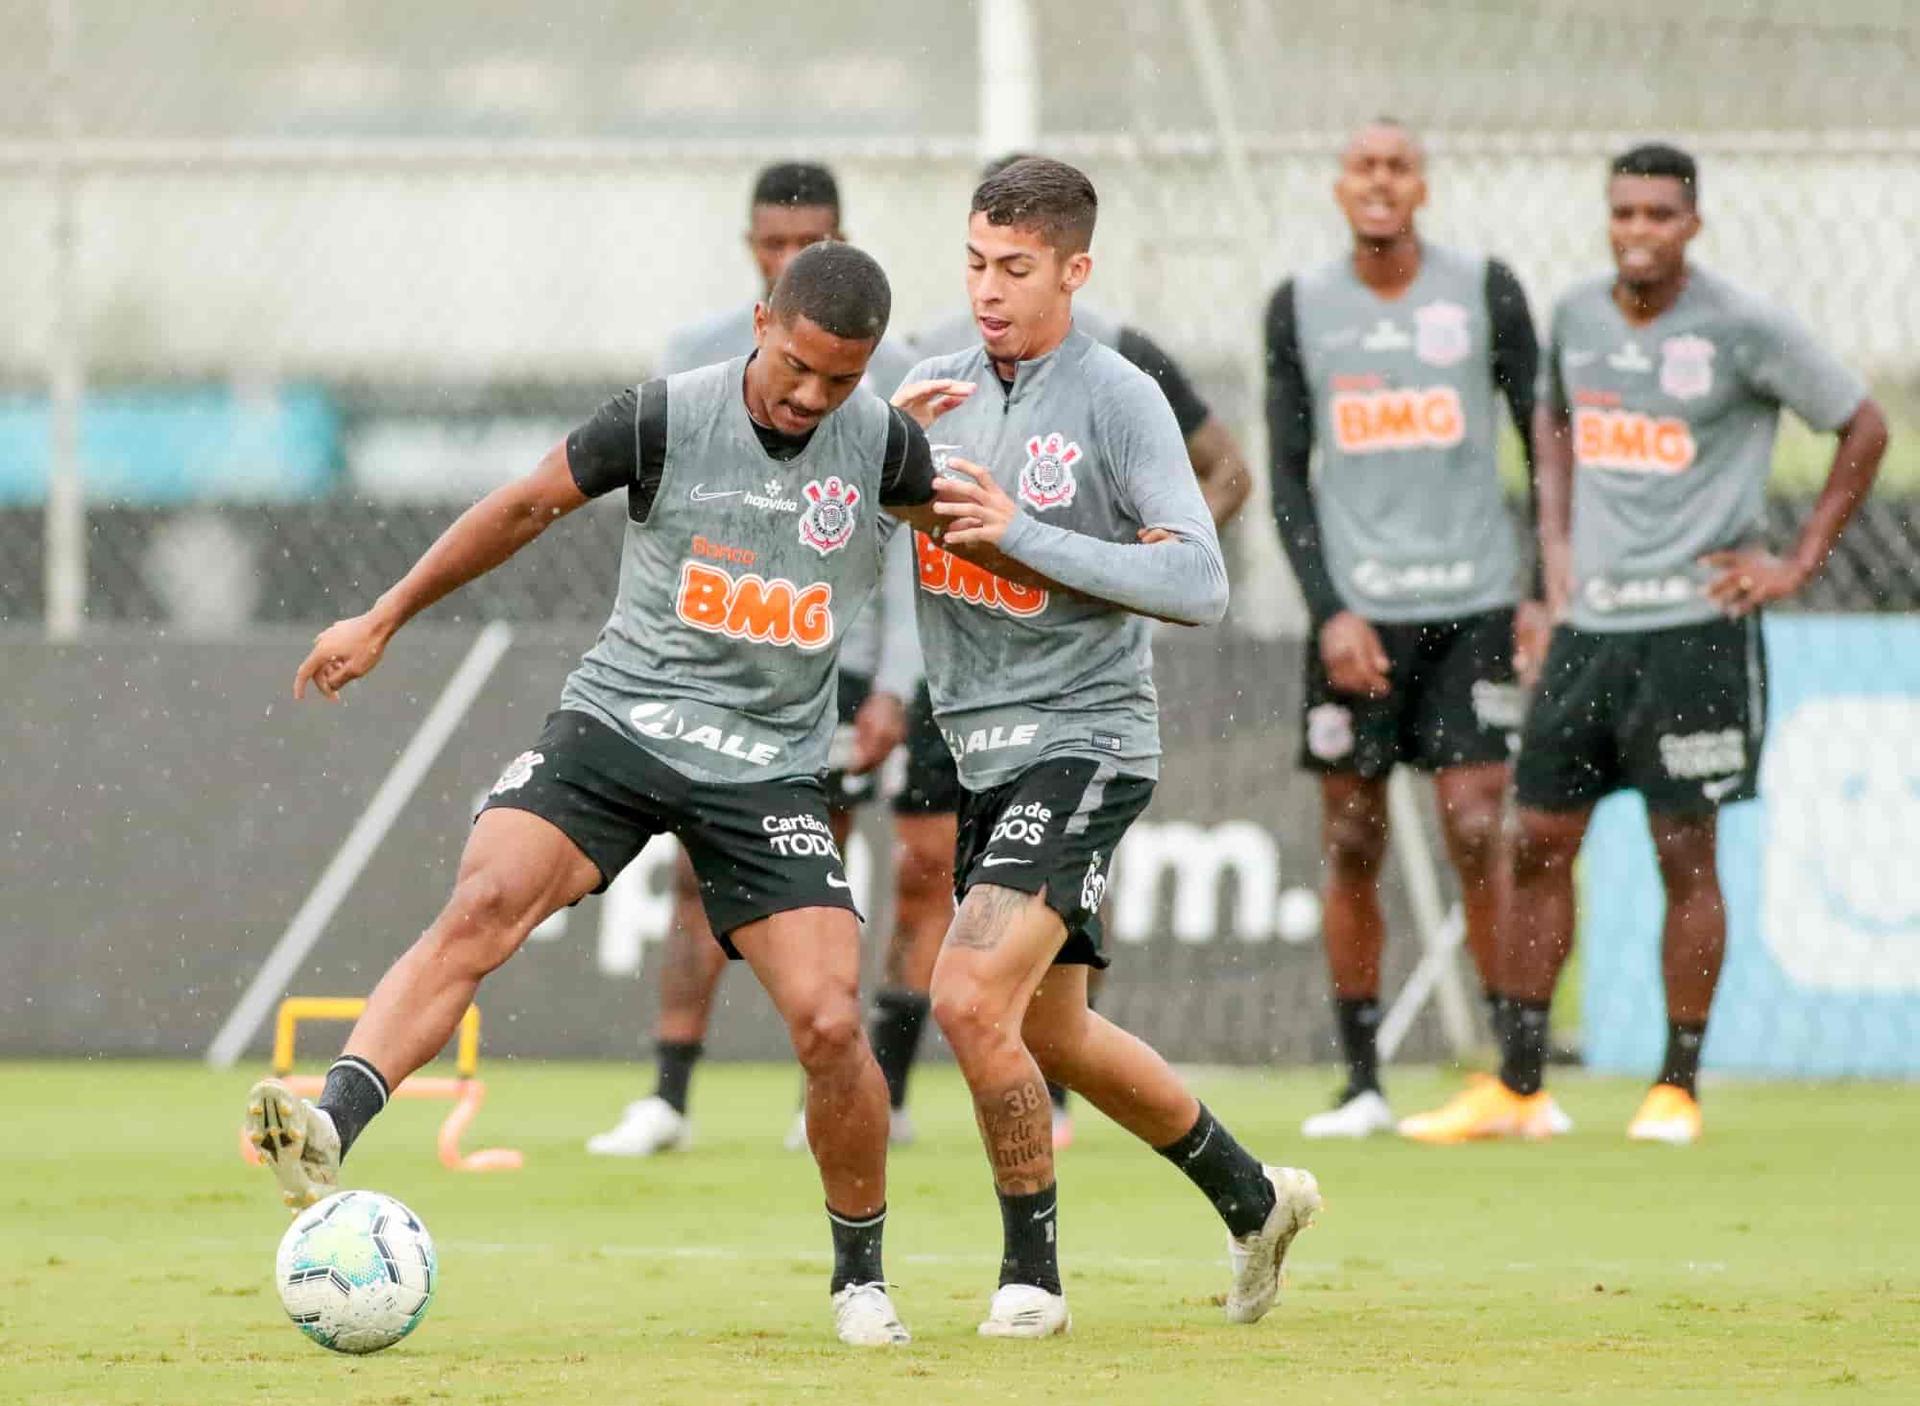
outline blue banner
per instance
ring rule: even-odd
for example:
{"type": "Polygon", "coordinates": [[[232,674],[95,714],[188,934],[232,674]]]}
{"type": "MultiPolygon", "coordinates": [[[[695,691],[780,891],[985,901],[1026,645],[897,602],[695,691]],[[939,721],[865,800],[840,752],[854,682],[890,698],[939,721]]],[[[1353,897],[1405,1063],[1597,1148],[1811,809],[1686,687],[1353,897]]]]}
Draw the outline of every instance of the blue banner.
{"type": "MultiPolygon", "coordinates": [[[[1770,670],[1769,720],[1758,801],[1722,810],[1718,865],[1728,908],[1728,952],[1705,1048],[1705,1067],[1726,1072],[1826,1076],[1920,1076],[1920,620],[1897,617],[1786,616],[1764,623],[1770,670]]],[[[1580,886],[1584,959],[1583,1040],[1588,1063],[1597,1069],[1650,1076],[1657,1071],[1666,1035],[1659,946],[1665,901],[1639,795],[1623,792],[1599,806],[1584,850],[1580,886]]]]}

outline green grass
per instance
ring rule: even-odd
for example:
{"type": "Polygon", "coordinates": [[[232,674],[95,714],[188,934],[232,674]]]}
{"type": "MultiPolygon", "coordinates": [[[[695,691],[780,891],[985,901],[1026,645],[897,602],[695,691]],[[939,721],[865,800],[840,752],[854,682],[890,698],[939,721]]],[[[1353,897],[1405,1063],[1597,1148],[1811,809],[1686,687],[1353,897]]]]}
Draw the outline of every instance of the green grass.
{"type": "MultiPolygon", "coordinates": [[[[474,1146],[500,1140],[526,1150],[524,1172],[473,1177],[442,1172],[430,1153],[438,1105],[396,1104],[353,1156],[349,1180],[402,1196],[436,1233],[443,1273],[438,1302],[414,1338],[373,1359],[339,1359],[309,1345],[282,1317],[271,1282],[272,1252],[284,1223],[265,1174],[238,1161],[235,1122],[247,1078],[175,1064],[0,1064],[0,1401],[48,1403],[295,1402],[337,1403],[864,1402],[1460,1402],[1911,1402],[1920,1398],[1920,1189],[1910,1142],[1920,1123],[1920,1086],[1735,1086],[1709,1090],[1710,1139],[1694,1150],[1630,1147],[1619,1134],[1641,1091],[1629,1082],[1563,1078],[1557,1088],[1581,1130],[1559,1144],[1434,1150],[1394,1143],[1302,1149],[1291,1130],[1328,1092],[1328,1075],[1198,1071],[1195,1086],[1255,1147],[1315,1169],[1329,1198],[1323,1222],[1298,1244],[1285,1303],[1252,1330],[1223,1324],[1221,1233],[1211,1213],[1175,1172],[1083,1109],[1081,1141],[1061,1159],[1063,1256],[1077,1327],[1068,1341],[988,1345],[973,1334],[997,1265],[997,1217],[961,1090],[949,1068],[926,1071],[915,1091],[923,1141],[894,1158],[889,1267],[914,1345],[879,1356],[840,1350],[826,1328],[824,1228],[811,1166],[778,1148],[795,1087],[787,1069],[708,1067],[696,1082],[701,1142],[692,1153],[647,1164],[606,1164],[579,1149],[641,1082],[638,1071],[607,1066],[495,1065],[474,1146]]],[[[1405,1110],[1445,1094],[1451,1076],[1399,1072],[1391,1090],[1405,1110]]]]}

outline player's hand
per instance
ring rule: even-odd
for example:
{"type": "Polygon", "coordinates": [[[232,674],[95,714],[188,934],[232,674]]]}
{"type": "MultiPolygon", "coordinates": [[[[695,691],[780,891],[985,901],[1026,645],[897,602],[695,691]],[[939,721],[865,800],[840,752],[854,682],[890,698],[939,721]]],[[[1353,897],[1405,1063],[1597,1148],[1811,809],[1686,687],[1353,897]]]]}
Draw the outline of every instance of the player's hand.
{"type": "Polygon", "coordinates": [[[849,774],[861,775],[873,771],[904,741],[907,729],[906,707],[902,700],[890,692],[875,691],[870,693],[857,710],[853,723],[853,749],[846,769],[849,774]]]}
{"type": "Polygon", "coordinates": [[[961,404],[971,396],[976,388],[974,383],[949,379],[933,379],[909,383],[899,388],[892,397],[891,404],[904,411],[925,430],[941,416],[961,404]]]}
{"type": "Polygon", "coordinates": [[[1177,534],[1167,529],[1158,527],[1141,528],[1137,535],[1138,543],[1145,545],[1152,545],[1170,541],[1178,540],[1177,534]]]}
{"type": "Polygon", "coordinates": [[[296,672],[293,695],[296,700],[303,699],[309,682],[329,701],[338,702],[340,690],[347,684],[369,673],[378,663],[393,631],[372,612],[335,623],[318,636],[309,654],[296,672]]]}
{"type": "Polygon", "coordinates": [[[1542,601],[1521,601],[1515,608],[1513,628],[1513,665],[1520,684],[1530,690],[1537,683],[1550,642],[1553,624],[1548,608],[1542,601]]]}
{"type": "Polygon", "coordinates": [[[1336,692],[1374,698],[1383,697],[1390,692],[1389,661],[1376,631],[1369,622],[1351,610],[1343,610],[1327,621],[1320,632],[1319,649],[1330,683],[1336,692]]]}
{"type": "Polygon", "coordinates": [[[1793,595],[1807,583],[1807,574],[1799,565],[1759,548],[1741,548],[1710,553],[1700,558],[1700,563],[1715,573],[1706,588],[1709,599],[1729,617],[1740,618],[1767,604],[1793,595]]]}
{"type": "Polygon", "coordinates": [[[948,521],[940,540],[947,545],[965,545],[973,543],[997,545],[1019,510],[986,468],[964,459],[951,457],[946,461],[949,472],[936,478],[934,512],[948,521]]]}

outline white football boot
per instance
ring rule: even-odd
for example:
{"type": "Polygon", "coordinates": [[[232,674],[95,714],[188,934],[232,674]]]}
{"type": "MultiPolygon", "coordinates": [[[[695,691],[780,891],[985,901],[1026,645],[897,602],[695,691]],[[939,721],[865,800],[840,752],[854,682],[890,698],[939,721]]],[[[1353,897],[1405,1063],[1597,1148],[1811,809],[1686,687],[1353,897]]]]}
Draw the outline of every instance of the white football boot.
{"type": "Polygon", "coordinates": [[[910,1341],[910,1335],[900,1321],[883,1283],[849,1284],[832,1296],[836,1333],[842,1343],[859,1347],[880,1347],[904,1344],[910,1341]]]}
{"type": "Polygon", "coordinates": [[[1229,1255],[1233,1278],[1224,1309],[1228,1322],[1254,1324],[1270,1310],[1279,1295],[1284,1257],[1297,1234],[1311,1224],[1322,1203],[1316,1179],[1306,1170],[1268,1166],[1263,1169],[1276,1194],[1275,1205],[1261,1229],[1244,1236],[1229,1236],[1229,1255]]]}
{"type": "Polygon", "coordinates": [[[590,1154],[613,1157],[644,1158],[666,1152],[687,1150],[694,1143],[690,1120],[657,1095],[628,1104],[620,1121],[613,1129],[592,1136],[585,1145],[590,1154]]]}
{"type": "Polygon", "coordinates": [[[1072,1328],[1065,1295],[1051,1293],[1038,1286],[1015,1283],[999,1287],[992,1298],[987,1318],[979,1325],[978,1334],[984,1337],[1034,1339],[1066,1334],[1072,1328]]]}
{"type": "Polygon", "coordinates": [[[889,1144],[898,1147],[910,1146],[917,1141],[917,1131],[910,1115],[905,1108],[896,1108],[889,1111],[889,1144]]]}
{"type": "Polygon", "coordinates": [[[801,1107],[795,1114],[783,1139],[783,1147],[788,1151],[808,1151],[809,1147],[805,1109],[801,1107]]]}
{"type": "Polygon", "coordinates": [[[279,1182],[283,1203],[296,1214],[338,1189],[341,1158],[340,1139],[329,1114],[298,1096],[278,1079],[268,1078],[254,1085],[248,1097],[245,1135],[279,1182]]]}
{"type": "Polygon", "coordinates": [[[1337,1106],[1307,1118],[1302,1125],[1301,1134],[1308,1139],[1363,1139],[1374,1135],[1393,1131],[1398,1123],[1382,1094],[1376,1090],[1368,1090],[1348,1098],[1337,1106]]]}

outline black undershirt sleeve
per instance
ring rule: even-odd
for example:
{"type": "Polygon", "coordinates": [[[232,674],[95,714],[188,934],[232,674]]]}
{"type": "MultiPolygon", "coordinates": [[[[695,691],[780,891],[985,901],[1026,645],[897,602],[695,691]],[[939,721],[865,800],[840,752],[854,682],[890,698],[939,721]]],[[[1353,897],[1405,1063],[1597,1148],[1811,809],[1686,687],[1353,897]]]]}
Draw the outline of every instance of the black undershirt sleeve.
{"type": "Polygon", "coordinates": [[[1511,270],[1500,260],[1488,259],[1485,293],[1491,336],[1491,367],[1494,380],[1505,398],[1522,443],[1526,467],[1529,537],[1534,544],[1531,593],[1538,600],[1544,591],[1537,549],[1538,508],[1532,433],[1539,354],[1536,333],[1524,290],[1511,270]]]}
{"type": "Polygon", "coordinates": [[[665,380],[655,380],[618,394],[602,405],[588,421],[567,435],[566,447],[569,471],[581,492],[592,499],[623,488],[627,491],[629,514],[635,522],[644,522],[649,514],[663,474],[667,430],[665,380]]]}
{"type": "Polygon", "coordinates": [[[1159,384],[1173,411],[1183,439],[1191,437],[1208,419],[1211,411],[1183,370],[1173,357],[1141,331],[1124,325],[1119,334],[1116,349],[1126,360],[1152,377],[1159,384]]]}
{"type": "Polygon", "coordinates": [[[1316,633],[1325,622],[1346,608],[1328,573],[1311,491],[1310,473],[1314,434],[1314,410],[1298,344],[1292,280],[1282,284],[1269,302],[1266,317],[1266,410],[1269,433],[1271,504],[1281,543],[1298,582],[1316,633]]]}
{"type": "Polygon", "coordinates": [[[927,503],[933,499],[934,466],[929,442],[918,424],[896,407],[889,407],[888,440],[881,481],[880,501],[883,506],[913,507],[927,503]]]}

